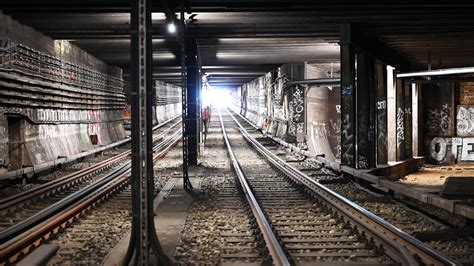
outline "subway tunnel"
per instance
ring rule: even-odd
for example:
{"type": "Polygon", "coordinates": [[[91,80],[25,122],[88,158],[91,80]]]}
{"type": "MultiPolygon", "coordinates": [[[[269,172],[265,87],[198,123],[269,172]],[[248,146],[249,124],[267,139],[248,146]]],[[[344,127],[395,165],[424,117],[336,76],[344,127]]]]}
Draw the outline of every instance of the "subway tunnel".
{"type": "Polygon", "coordinates": [[[67,1],[46,0],[33,3],[21,0],[0,3],[0,264],[6,265],[379,265],[474,265],[474,17],[474,4],[464,1],[285,1],[192,1],[147,0],[67,1]]]}

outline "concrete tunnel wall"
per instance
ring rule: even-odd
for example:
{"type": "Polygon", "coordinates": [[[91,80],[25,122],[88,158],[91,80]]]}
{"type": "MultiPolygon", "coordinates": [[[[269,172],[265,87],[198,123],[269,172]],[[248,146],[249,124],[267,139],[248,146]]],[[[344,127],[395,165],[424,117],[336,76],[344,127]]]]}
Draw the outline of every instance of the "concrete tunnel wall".
{"type": "MultiPolygon", "coordinates": [[[[341,151],[341,102],[339,86],[320,86],[302,85],[284,86],[289,81],[308,79],[329,78],[327,69],[309,64],[292,64],[283,66],[239,87],[231,92],[234,109],[242,114],[265,132],[308,150],[315,155],[323,155],[331,161],[340,161],[341,151]]],[[[406,133],[403,137],[416,153],[416,156],[424,156],[429,163],[447,165],[457,163],[474,161],[474,82],[459,80],[434,82],[416,85],[417,90],[407,98],[401,91],[411,91],[411,82],[403,86],[400,79],[393,89],[397,94],[393,96],[392,103],[395,107],[392,115],[388,114],[389,122],[388,135],[393,134],[395,144],[400,140],[400,133],[406,133]],[[400,115],[400,111],[410,115],[400,115]],[[404,119],[410,119],[409,123],[405,123],[404,119]],[[417,114],[412,115],[412,108],[417,114]]],[[[396,161],[398,149],[395,145],[389,145],[387,152],[392,161],[396,161]]],[[[412,155],[405,155],[400,161],[412,158],[412,155]]]]}
{"type": "Polygon", "coordinates": [[[420,130],[424,133],[423,144],[424,153],[429,155],[429,162],[439,164],[452,164],[456,162],[470,162],[474,161],[474,82],[448,82],[444,81],[430,84],[421,84],[420,89],[420,99],[422,99],[422,114],[423,126],[420,130]]]}
{"type": "Polygon", "coordinates": [[[182,101],[181,88],[177,86],[156,80],[155,83],[156,92],[155,105],[154,107],[155,111],[154,123],[159,124],[164,122],[182,113],[182,101]]]}
{"type": "Polygon", "coordinates": [[[0,42],[2,48],[0,52],[0,140],[0,173],[14,170],[24,167],[42,164],[90,150],[94,148],[124,139],[125,135],[122,112],[125,105],[125,96],[123,90],[122,69],[115,67],[111,67],[67,41],[56,41],[0,13],[0,42]]]}
{"type": "Polygon", "coordinates": [[[285,87],[286,82],[306,79],[329,78],[329,71],[316,65],[303,63],[301,64],[290,64],[284,65],[263,76],[241,86],[231,92],[233,108],[267,133],[275,136],[304,149],[308,149],[314,155],[323,155],[330,160],[337,161],[340,157],[340,127],[341,123],[340,108],[340,91],[339,87],[295,85],[285,87]]]}

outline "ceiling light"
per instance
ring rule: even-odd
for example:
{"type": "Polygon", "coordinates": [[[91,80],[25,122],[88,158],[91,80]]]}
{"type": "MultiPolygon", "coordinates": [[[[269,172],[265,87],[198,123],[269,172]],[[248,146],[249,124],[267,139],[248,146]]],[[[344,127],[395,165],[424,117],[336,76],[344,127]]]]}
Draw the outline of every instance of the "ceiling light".
{"type": "Polygon", "coordinates": [[[474,67],[466,67],[462,68],[452,68],[433,70],[416,72],[406,73],[401,73],[397,74],[397,77],[400,78],[414,77],[427,76],[448,75],[461,74],[465,74],[474,73],[474,67]]]}
{"type": "Polygon", "coordinates": [[[175,24],[171,22],[172,23],[168,23],[167,28],[169,33],[174,33],[176,32],[176,28],[175,24]]]}

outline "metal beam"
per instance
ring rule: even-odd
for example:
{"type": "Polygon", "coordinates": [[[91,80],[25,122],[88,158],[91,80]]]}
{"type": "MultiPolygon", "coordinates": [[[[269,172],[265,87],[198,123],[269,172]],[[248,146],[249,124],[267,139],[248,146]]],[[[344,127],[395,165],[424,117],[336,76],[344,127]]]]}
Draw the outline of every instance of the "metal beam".
{"type": "Polygon", "coordinates": [[[200,136],[199,124],[200,116],[200,98],[201,80],[198,50],[196,40],[192,37],[186,37],[186,72],[187,82],[186,86],[187,92],[187,107],[186,130],[188,145],[188,163],[191,165],[197,165],[198,151],[198,147],[200,136]]]}
{"type": "Polygon", "coordinates": [[[150,30],[151,26],[151,0],[133,0],[131,16],[132,46],[131,52],[132,58],[132,86],[131,90],[132,116],[132,210],[132,231],[124,265],[146,265],[155,264],[168,265],[171,263],[162,250],[155,230],[153,208],[153,192],[154,186],[152,152],[152,107],[154,97],[152,75],[152,42],[150,30]]]}
{"type": "Polygon", "coordinates": [[[406,124],[405,119],[405,100],[404,93],[406,84],[401,79],[397,79],[396,82],[396,157],[397,161],[401,161],[405,159],[405,132],[406,134],[405,127],[406,124]]]}
{"type": "Polygon", "coordinates": [[[359,51],[357,54],[357,64],[356,109],[356,118],[357,122],[356,139],[357,146],[356,153],[357,168],[362,169],[369,169],[375,167],[375,156],[376,152],[375,137],[375,95],[374,91],[375,79],[374,70],[375,66],[375,62],[372,56],[363,51],[359,51]]]}
{"type": "MultiPolygon", "coordinates": [[[[182,143],[183,145],[183,185],[184,189],[193,189],[192,185],[189,179],[188,170],[188,166],[190,163],[190,148],[189,137],[192,133],[188,120],[190,116],[190,111],[188,91],[188,71],[187,67],[189,58],[186,49],[188,49],[186,39],[186,28],[184,16],[184,0],[180,0],[180,16],[179,31],[180,35],[179,38],[180,42],[181,70],[182,103],[182,117],[183,139],[182,143]]],[[[197,163],[197,154],[196,155],[196,165],[197,163]]],[[[197,146],[195,151],[197,152],[197,146]]]]}
{"type": "Polygon", "coordinates": [[[386,65],[380,62],[377,62],[375,68],[375,83],[377,98],[377,106],[376,111],[377,117],[376,121],[377,127],[376,131],[377,135],[377,165],[386,165],[388,162],[388,145],[387,122],[387,69],[386,65]]]}
{"type": "Polygon", "coordinates": [[[401,55],[396,51],[385,44],[373,36],[368,34],[364,34],[358,27],[350,26],[352,27],[350,35],[351,40],[353,44],[365,51],[370,53],[378,59],[383,61],[388,64],[393,66],[398,69],[402,71],[410,71],[412,68],[412,63],[401,55]]]}
{"type": "Polygon", "coordinates": [[[351,32],[352,28],[350,24],[343,24],[341,27],[340,37],[341,43],[340,53],[341,67],[341,118],[342,122],[341,133],[341,163],[355,168],[355,135],[356,131],[355,118],[354,116],[355,112],[355,53],[351,38],[352,34],[351,32]]]}

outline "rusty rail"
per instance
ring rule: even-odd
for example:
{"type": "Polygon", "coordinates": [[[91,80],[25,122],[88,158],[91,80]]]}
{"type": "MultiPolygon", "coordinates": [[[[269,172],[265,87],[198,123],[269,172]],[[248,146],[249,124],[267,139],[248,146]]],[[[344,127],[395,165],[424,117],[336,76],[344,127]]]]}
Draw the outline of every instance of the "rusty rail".
{"type": "Polygon", "coordinates": [[[454,261],[419,240],[395,227],[381,218],[345,198],[312,179],[305,174],[272,153],[250,135],[231,113],[227,110],[232,119],[237,123],[240,130],[246,140],[275,167],[290,179],[304,187],[307,191],[312,193],[322,200],[326,206],[341,214],[348,219],[360,230],[373,237],[375,241],[383,246],[385,253],[395,261],[403,265],[416,265],[420,262],[427,265],[457,265],[454,261]]]}
{"type": "MultiPolygon", "coordinates": [[[[53,214],[45,220],[31,228],[0,244],[0,264],[16,263],[22,256],[27,254],[57,233],[62,229],[80,218],[86,211],[107,198],[116,192],[124,188],[128,183],[130,176],[130,163],[126,169],[121,167],[116,175],[109,179],[105,180],[101,186],[90,191],[86,196],[82,197],[77,201],[70,203],[58,213],[53,214]]],[[[181,128],[173,134],[155,147],[154,151],[159,153],[154,155],[153,160],[157,160],[161,158],[175,145],[181,140],[181,128]]]]}

